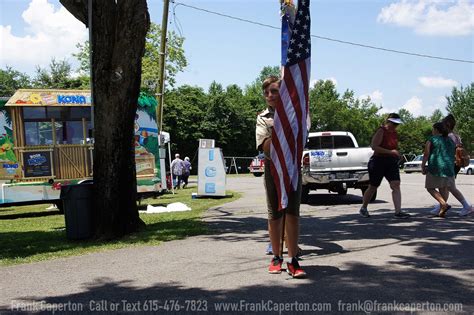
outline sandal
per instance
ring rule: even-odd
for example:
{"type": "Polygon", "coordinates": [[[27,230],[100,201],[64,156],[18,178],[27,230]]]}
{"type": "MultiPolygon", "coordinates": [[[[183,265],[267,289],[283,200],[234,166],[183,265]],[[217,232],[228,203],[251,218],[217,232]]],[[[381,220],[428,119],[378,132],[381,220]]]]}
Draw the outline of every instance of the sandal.
{"type": "Polygon", "coordinates": [[[442,218],[444,218],[446,213],[447,213],[447,212],[451,207],[450,205],[446,204],[445,206],[441,206],[440,209],[438,216],[442,218]]]}

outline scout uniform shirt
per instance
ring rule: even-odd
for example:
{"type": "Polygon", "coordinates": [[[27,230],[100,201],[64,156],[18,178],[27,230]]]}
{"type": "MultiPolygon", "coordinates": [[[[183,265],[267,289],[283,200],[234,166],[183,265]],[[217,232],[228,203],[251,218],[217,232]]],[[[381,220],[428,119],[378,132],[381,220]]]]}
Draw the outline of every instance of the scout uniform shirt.
{"type": "Polygon", "coordinates": [[[256,124],[256,148],[261,151],[263,150],[262,146],[265,139],[267,138],[271,138],[274,121],[273,120],[274,115],[275,111],[272,107],[268,107],[264,111],[258,114],[256,124]]]}

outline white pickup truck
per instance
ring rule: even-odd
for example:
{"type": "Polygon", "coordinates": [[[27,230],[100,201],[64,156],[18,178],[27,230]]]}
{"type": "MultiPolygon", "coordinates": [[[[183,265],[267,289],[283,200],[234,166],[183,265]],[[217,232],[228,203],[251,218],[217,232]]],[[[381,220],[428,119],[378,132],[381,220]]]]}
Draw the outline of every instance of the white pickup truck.
{"type": "MultiPolygon", "coordinates": [[[[367,188],[369,184],[369,180],[367,164],[373,153],[372,149],[368,147],[360,148],[355,138],[350,132],[334,131],[326,131],[324,132],[313,132],[309,133],[307,143],[303,153],[302,180],[302,202],[307,202],[310,190],[325,189],[345,195],[348,188],[362,189],[362,194],[367,188]]],[[[375,194],[372,201],[376,198],[375,194]]]]}

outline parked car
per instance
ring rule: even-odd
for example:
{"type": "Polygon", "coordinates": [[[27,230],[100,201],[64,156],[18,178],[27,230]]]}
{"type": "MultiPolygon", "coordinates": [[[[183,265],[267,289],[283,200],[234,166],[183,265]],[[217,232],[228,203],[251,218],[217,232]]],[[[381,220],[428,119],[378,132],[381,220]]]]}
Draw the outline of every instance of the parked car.
{"type": "Polygon", "coordinates": [[[423,155],[417,155],[412,161],[406,162],[404,164],[404,169],[405,173],[419,172],[423,171],[421,169],[422,159],[423,161],[423,155]]]}
{"type": "Polygon", "coordinates": [[[250,164],[250,165],[248,168],[251,173],[256,177],[259,177],[263,175],[264,173],[265,158],[263,153],[255,157],[250,164]]]}
{"type": "Polygon", "coordinates": [[[404,168],[404,164],[407,162],[412,161],[416,156],[416,155],[412,153],[408,153],[400,156],[399,163],[399,168],[402,169],[404,168]]]}
{"type": "Polygon", "coordinates": [[[473,175],[474,173],[474,159],[470,159],[470,162],[468,166],[461,168],[459,173],[465,174],[468,175],[473,175]]]}

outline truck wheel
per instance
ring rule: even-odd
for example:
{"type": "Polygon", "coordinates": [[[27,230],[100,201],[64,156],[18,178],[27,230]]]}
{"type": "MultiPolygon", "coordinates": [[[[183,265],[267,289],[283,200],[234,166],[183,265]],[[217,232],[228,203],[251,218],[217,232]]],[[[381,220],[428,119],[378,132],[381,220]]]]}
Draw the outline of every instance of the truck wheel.
{"type": "Polygon", "coordinates": [[[304,186],[302,186],[301,198],[301,202],[303,203],[307,203],[309,199],[309,191],[310,191],[308,187],[304,186]]]}
{"type": "Polygon", "coordinates": [[[262,173],[254,172],[253,175],[256,177],[260,177],[264,174],[262,173]]]}
{"type": "Polygon", "coordinates": [[[467,171],[467,175],[472,175],[472,169],[469,168],[467,171]]]}
{"type": "Polygon", "coordinates": [[[347,193],[347,188],[343,189],[345,188],[340,188],[342,189],[337,190],[338,195],[346,195],[347,193]]]}

